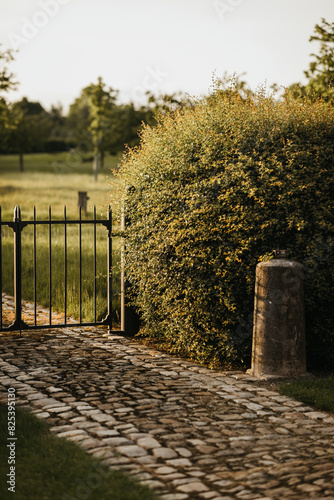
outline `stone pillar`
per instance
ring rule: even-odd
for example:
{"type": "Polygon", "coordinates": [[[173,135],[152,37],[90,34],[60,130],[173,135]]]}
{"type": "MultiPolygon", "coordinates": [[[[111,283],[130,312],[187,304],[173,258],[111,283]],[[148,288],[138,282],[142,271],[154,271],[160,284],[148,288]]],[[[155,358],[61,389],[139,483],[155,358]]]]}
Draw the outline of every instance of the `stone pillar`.
{"type": "Polygon", "coordinates": [[[303,283],[303,266],[296,262],[285,259],[274,259],[267,262],[262,262],[257,265],[256,274],[252,358],[252,364],[249,373],[257,377],[269,377],[282,376],[290,377],[305,374],[306,368],[305,329],[303,283]]]}

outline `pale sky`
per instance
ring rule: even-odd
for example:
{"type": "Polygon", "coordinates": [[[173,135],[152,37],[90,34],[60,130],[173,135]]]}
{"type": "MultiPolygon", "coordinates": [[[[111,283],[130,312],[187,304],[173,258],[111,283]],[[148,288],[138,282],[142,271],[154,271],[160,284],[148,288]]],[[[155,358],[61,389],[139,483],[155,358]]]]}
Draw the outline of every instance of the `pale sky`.
{"type": "Polygon", "coordinates": [[[246,72],[244,77],[253,89],[266,82],[270,85],[275,82],[283,86],[300,81],[305,81],[303,71],[308,69],[311,52],[317,52],[317,45],[308,41],[314,30],[314,26],[324,17],[328,22],[334,22],[334,0],[0,0],[0,41],[2,49],[13,48],[19,50],[10,68],[20,83],[18,90],[10,95],[10,101],[18,100],[23,96],[41,102],[48,110],[52,104],[61,103],[66,111],[83,88],[101,76],[107,85],[119,90],[122,101],[141,102],[147,89],[157,94],[181,91],[197,96],[209,93],[213,75],[222,76],[226,70],[229,74],[246,72]]]}

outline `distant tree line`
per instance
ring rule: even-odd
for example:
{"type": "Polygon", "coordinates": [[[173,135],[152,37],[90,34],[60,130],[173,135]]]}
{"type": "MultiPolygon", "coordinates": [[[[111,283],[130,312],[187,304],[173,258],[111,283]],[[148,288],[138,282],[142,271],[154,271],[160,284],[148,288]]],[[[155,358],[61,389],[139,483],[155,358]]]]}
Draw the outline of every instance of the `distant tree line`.
{"type": "MultiPolygon", "coordinates": [[[[190,99],[181,94],[175,94],[158,97],[148,92],[146,103],[138,107],[132,102],[121,105],[118,101],[118,90],[108,87],[101,78],[84,88],[69,108],[69,112],[65,116],[61,104],[52,106],[50,110],[46,110],[39,102],[32,102],[25,97],[16,102],[8,103],[7,92],[17,87],[14,76],[7,70],[13,58],[12,50],[3,51],[0,45],[0,154],[19,154],[20,171],[24,169],[24,154],[35,152],[57,152],[66,151],[74,148],[82,155],[91,155],[93,162],[93,170],[96,178],[99,169],[103,167],[105,153],[116,154],[124,149],[125,145],[132,147],[139,143],[139,134],[143,124],[154,125],[156,121],[156,110],[163,111],[165,107],[175,107],[190,105],[190,99]]],[[[320,42],[319,54],[310,54],[313,58],[305,75],[308,80],[307,84],[295,83],[286,90],[293,91],[295,96],[310,95],[316,98],[320,96],[326,100],[334,100],[334,24],[322,19],[320,24],[315,26],[315,33],[309,40],[320,42]]],[[[233,91],[249,93],[246,82],[239,77],[233,79],[233,91]]],[[[220,81],[222,92],[231,91],[229,85],[230,79],[226,73],[220,81]]],[[[273,89],[278,90],[279,86],[274,84],[273,89]]]]}
{"type": "Polygon", "coordinates": [[[139,133],[144,123],[152,125],[155,123],[155,114],[157,110],[162,108],[165,102],[181,103],[184,97],[176,94],[170,96],[166,95],[159,98],[148,92],[146,104],[137,106],[132,102],[124,104],[118,103],[118,91],[107,86],[100,77],[96,84],[92,83],[81,91],[80,96],[70,105],[69,112],[65,116],[61,105],[53,105],[48,112],[39,102],[34,102],[25,97],[18,101],[11,103],[6,99],[6,93],[17,87],[14,77],[8,70],[8,65],[13,58],[12,51],[0,51],[0,62],[3,68],[0,72],[0,154],[19,154],[20,171],[24,171],[24,154],[29,153],[47,152],[52,153],[76,149],[83,157],[92,156],[95,177],[99,168],[103,168],[105,153],[116,154],[124,150],[125,146],[133,147],[139,143],[139,133]]]}

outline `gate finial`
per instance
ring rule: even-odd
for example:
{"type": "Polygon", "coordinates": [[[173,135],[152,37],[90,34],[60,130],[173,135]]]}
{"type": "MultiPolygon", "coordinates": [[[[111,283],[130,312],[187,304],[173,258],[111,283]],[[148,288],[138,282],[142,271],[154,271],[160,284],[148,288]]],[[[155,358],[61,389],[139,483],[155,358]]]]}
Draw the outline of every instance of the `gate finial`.
{"type": "Polygon", "coordinates": [[[16,222],[16,221],[21,219],[21,210],[19,205],[16,205],[14,209],[14,222],[16,222]]]}

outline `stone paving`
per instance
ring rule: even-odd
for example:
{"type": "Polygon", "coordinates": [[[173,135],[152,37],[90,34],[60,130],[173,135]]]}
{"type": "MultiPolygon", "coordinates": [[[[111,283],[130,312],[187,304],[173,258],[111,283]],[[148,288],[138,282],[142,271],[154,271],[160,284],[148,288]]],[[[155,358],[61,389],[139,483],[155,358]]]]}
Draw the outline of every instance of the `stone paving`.
{"type": "MultiPolygon", "coordinates": [[[[110,468],[125,469],[141,481],[157,491],[163,500],[298,499],[334,499],[334,416],[313,409],[269,389],[257,380],[241,372],[221,372],[209,370],[193,363],[174,358],[122,336],[110,335],[104,329],[96,328],[85,329],[71,328],[63,330],[52,329],[19,334],[7,333],[0,334],[0,395],[3,402],[7,401],[8,387],[15,387],[17,404],[30,408],[37,416],[48,421],[53,432],[75,442],[88,452],[102,459],[110,468]]],[[[13,306],[10,299],[6,298],[7,308],[13,306]]]]}

